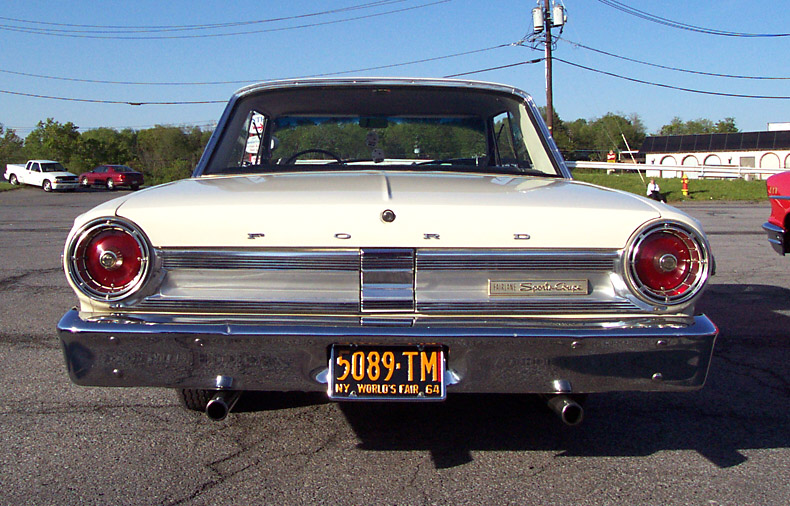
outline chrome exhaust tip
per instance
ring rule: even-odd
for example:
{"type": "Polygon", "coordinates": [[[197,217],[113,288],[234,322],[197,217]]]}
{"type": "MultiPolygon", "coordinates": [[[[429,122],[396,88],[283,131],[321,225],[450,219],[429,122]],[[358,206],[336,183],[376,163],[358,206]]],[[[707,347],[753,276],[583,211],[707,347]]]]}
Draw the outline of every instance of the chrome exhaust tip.
{"type": "Polygon", "coordinates": [[[205,411],[208,418],[213,421],[220,421],[225,419],[230,411],[232,410],[241,395],[241,391],[225,390],[221,390],[216,393],[212,399],[208,401],[205,411]]]}
{"type": "Polygon", "coordinates": [[[583,421],[584,412],[583,407],[566,395],[555,395],[547,398],[547,406],[558,415],[564,424],[571,426],[579,425],[583,421]]]}

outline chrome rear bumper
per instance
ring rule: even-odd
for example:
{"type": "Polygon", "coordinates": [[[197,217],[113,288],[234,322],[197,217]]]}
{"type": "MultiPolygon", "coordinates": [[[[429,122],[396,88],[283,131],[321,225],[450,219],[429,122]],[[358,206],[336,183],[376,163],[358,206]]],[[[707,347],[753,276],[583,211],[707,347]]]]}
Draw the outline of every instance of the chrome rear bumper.
{"type": "Polygon", "coordinates": [[[707,317],[681,318],[647,318],[629,322],[564,323],[511,321],[469,322],[442,320],[416,321],[411,326],[363,325],[346,320],[238,320],[152,316],[82,318],[75,308],[66,313],[57,326],[71,380],[79,385],[136,387],[141,386],[208,389],[216,388],[217,376],[233,378],[233,390],[326,391],[325,379],[330,346],[335,343],[406,344],[442,344],[446,349],[449,392],[556,393],[559,385],[573,393],[620,391],[681,391],[701,388],[705,381],[718,329],[707,317]]]}

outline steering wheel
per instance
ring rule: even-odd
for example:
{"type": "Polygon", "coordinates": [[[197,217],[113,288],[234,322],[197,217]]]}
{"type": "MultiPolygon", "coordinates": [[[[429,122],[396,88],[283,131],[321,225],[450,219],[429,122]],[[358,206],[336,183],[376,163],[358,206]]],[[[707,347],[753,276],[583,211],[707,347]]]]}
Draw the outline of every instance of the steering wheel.
{"type": "Polygon", "coordinates": [[[342,159],[337,155],[329,151],[321,149],[309,149],[300,151],[292,155],[283,162],[286,166],[294,163],[296,159],[302,155],[309,153],[318,153],[326,155],[331,157],[335,159],[337,163],[342,163],[342,159]]]}

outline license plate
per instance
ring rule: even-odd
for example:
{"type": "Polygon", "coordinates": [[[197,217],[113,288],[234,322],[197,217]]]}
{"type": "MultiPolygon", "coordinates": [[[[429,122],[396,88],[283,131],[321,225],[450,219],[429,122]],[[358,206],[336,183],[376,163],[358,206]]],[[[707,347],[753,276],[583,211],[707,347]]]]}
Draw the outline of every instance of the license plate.
{"type": "Polygon", "coordinates": [[[444,378],[445,360],[443,348],[437,345],[399,346],[338,345],[332,345],[330,358],[328,392],[330,399],[341,400],[403,400],[420,401],[445,399],[445,387],[444,378]]]}

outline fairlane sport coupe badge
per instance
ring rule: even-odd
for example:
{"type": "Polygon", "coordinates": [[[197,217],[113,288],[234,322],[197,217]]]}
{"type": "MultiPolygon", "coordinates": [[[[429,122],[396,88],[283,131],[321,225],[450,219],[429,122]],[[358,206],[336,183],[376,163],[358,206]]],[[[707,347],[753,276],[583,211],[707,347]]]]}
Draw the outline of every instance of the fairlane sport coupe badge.
{"type": "Polygon", "coordinates": [[[574,295],[585,295],[589,294],[589,283],[587,279],[580,280],[523,280],[507,281],[489,280],[489,296],[529,296],[574,295]]]}

